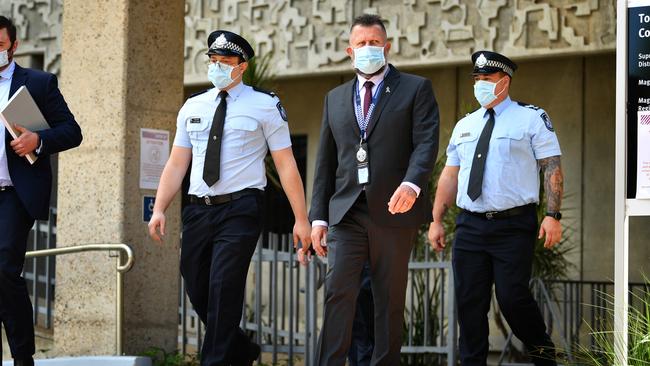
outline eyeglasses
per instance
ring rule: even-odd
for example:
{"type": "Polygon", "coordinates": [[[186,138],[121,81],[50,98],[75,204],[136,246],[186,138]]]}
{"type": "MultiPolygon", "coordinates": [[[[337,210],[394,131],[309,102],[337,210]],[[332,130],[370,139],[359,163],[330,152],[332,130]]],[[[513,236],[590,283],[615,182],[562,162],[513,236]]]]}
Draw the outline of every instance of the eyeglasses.
{"type": "Polygon", "coordinates": [[[222,62],[222,61],[210,59],[207,59],[204,64],[205,64],[206,67],[209,67],[211,63],[212,64],[216,64],[219,68],[220,70],[224,71],[228,69],[230,67],[236,67],[240,65],[239,63],[233,65],[222,62]]]}

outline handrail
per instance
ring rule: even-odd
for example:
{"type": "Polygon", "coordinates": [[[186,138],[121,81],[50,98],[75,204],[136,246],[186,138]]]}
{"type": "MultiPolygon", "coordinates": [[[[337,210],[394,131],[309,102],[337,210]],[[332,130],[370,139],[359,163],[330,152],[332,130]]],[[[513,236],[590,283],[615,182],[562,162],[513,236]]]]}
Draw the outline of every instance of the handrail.
{"type": "Polygon", "coordinates": [[[134,263],[134,254],[132,249],[129,245],[121,243],[117,244],[90,244],[39,250],[26,252],[25,258],[33,258],[53,256],[94,251],[118,251],[116,268],[117,272],[116,277],[116,351],[117,355],[122,355],[123,349],[123,274],[129,271],[132,267],[134,263]],[[126,261],[122,263],[123,254],[126,254],[126,261]]]}

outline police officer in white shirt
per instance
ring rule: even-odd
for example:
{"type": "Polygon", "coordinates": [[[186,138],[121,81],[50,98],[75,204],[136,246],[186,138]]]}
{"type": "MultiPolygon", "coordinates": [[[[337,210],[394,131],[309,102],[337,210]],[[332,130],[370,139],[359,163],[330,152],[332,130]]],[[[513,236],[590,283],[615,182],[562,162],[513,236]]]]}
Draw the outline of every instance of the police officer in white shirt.
{"type": "Polygon", "coordinates": [[[514,334],[525,344],[535,365],[555,365],[554,346],[549,337],[539,309],[529,290],[533,254],[536,237],[545,237],[545,248],[551,248],[561,240],[560,208],[563,190],[563,177],[560,164],[560,147],[550,119],[544,110],[535,106],[512,101],[509,96],[509,88],[516,65],[502,54],[481,50],[472,55],[475,97],[482,107],[460,120],[454,128],[447,150],[447,162],[438,182],[429,234],[430,243],[435,250],[442,250],[445,245],[442,217],[455,200],[462,211],[457,218],[453,255],[453,264],[460,331],[459,345],[461,365],[485,365],[488,351],[488,314],[493,283],[499,305],[514,334]],[[539,168],[544,174],[544,188],[547,198],[546,216],[537,231],[536,206],[539,202],[539,168]]]}
{"type": "Polygon", "coordinates": [[[246,278],[250,261],[262,228],[262,191],[266,184],[264,159],[269,149],[295,217],[294,244],[300,241],[310,243],[311,226],[307,218],[303,186],[292,151],[286,112],[275,94],[250,87],[242,83],[242,77],[254,52],[249,43],[238,34],[218,29],[208,36],[209,57],[208,78],[216,87],[190,97],[178,113],[176,134],[171,154],[162,175],[149,228],[151,238],[160,242],[165,233],[165,219],[164,212],[179,189],[190,163],[192,164],[189,189],[190,203],[182,213],[183,229],[181,257],[181,270],[189,297],[197,313],[207,327],[201,355],[201,366],[232,365],[250,365],[259,357],[260,347],[248,339],[238,325],[241,318],[246,278]]]}

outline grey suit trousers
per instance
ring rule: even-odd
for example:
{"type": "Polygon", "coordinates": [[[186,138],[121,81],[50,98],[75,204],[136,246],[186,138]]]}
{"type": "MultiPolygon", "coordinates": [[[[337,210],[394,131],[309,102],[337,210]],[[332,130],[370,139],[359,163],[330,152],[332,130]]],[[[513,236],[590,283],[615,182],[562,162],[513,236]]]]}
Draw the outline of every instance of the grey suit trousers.
{"type": "Polygon", "coordinates": [[[340,223],[330,228],[327,239],[328,251],[328,270],[326,278],[325,313],[317,351],[317,364],[321,366],[344,366],[350,345],[355,306],[360,287],[360,275],[366,261],[370,263],[371,281],[375,311],[375,344],[371,365],[399,365],[402,340],[404,307],[408,270],[408,262],[417,232],[417,228],[407,228],[379,226],[370,220],[364,191],[340,223]]]}

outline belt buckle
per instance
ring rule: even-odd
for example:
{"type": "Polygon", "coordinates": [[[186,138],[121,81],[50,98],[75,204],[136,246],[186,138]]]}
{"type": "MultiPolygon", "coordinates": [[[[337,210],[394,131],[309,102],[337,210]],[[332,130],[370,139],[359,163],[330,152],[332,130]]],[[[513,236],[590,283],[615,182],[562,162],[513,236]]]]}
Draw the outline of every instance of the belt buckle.
{"type": "Polygon", "coordinates": [[[204,201],[206,205],[211,206],[212,204],[211,200],[209,196],[204,196],[204,201]]]}
{"type": "Polygon", "coordinates": [[[497,211],[488,211],[490,212],[486,212],[485,215],[486,219],[490,220],[494,219],[495,215],[499,212],[497,211]]]}

